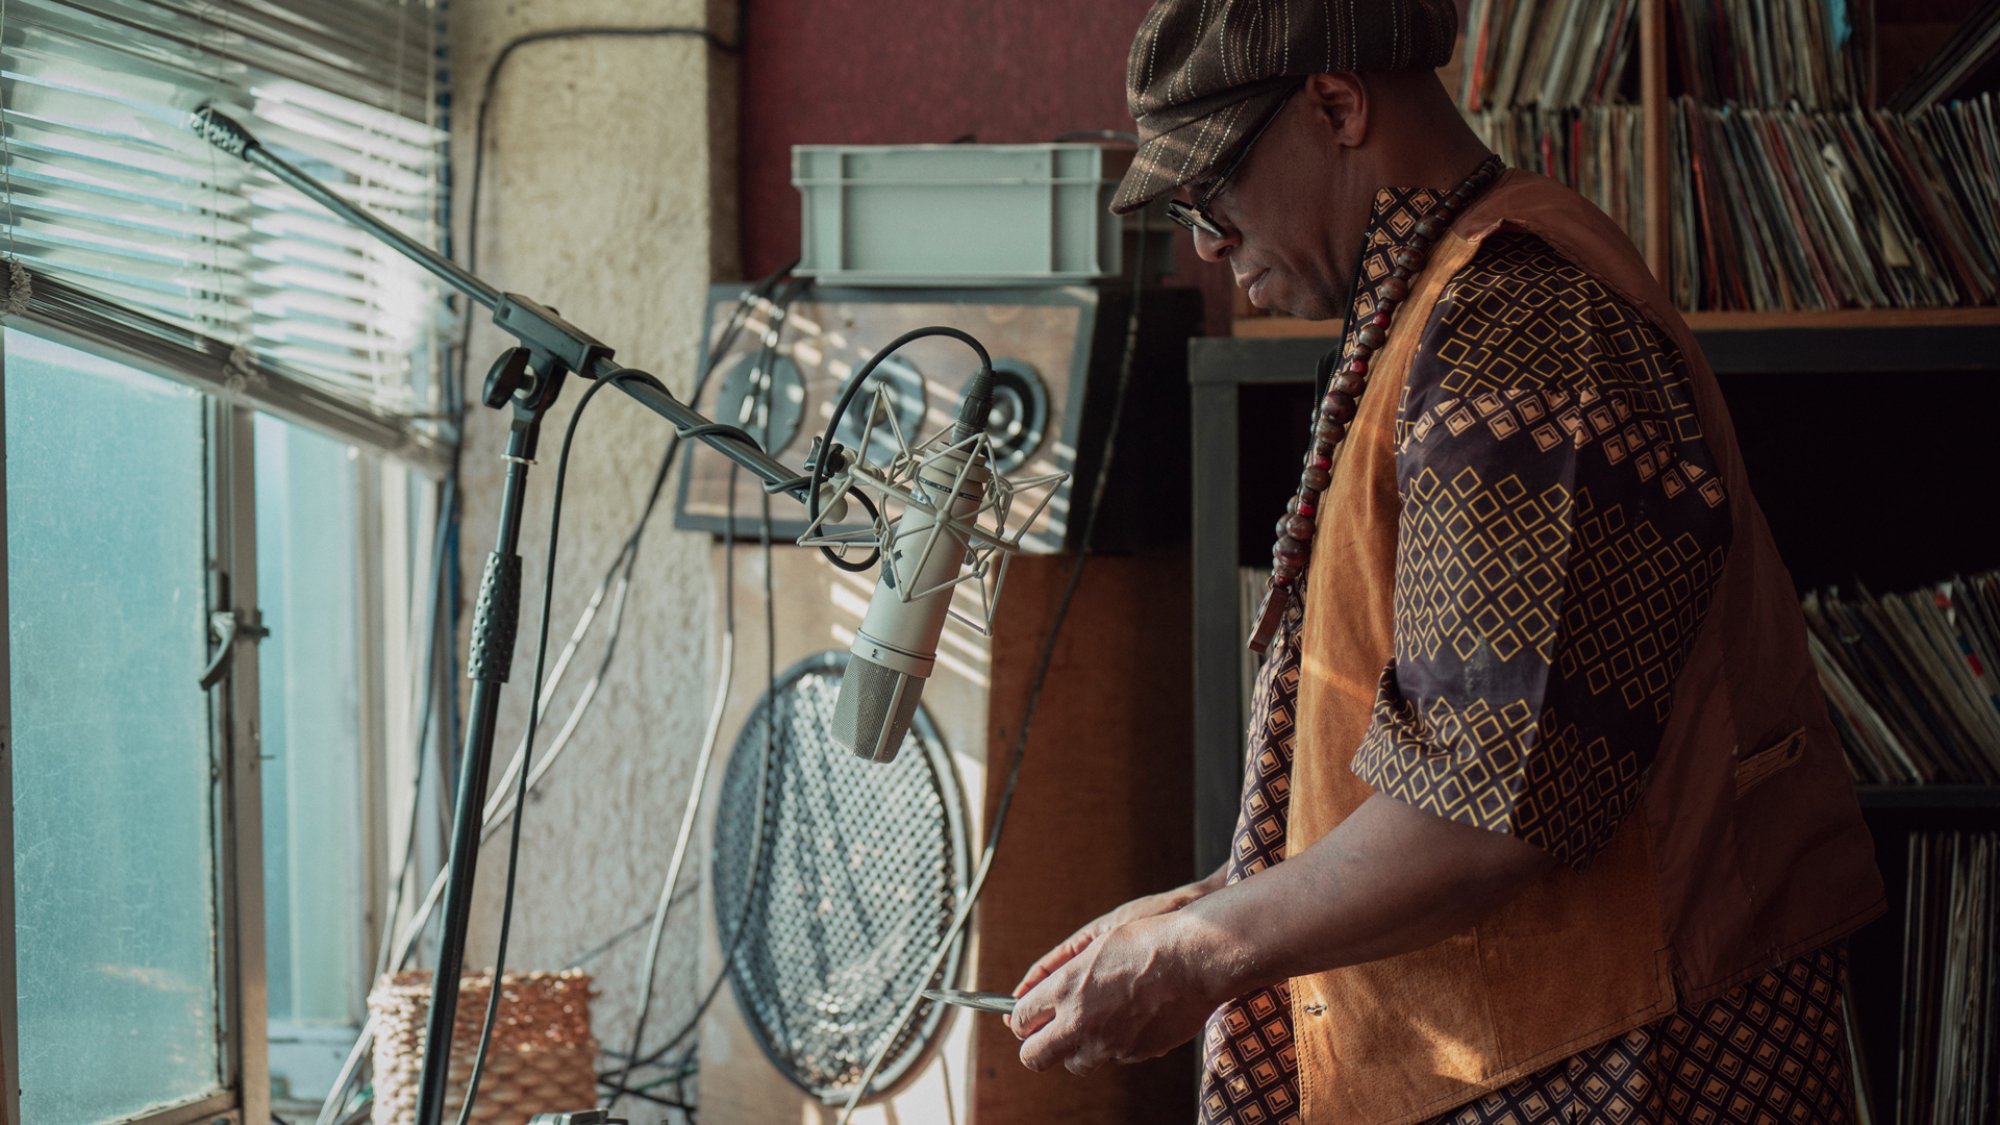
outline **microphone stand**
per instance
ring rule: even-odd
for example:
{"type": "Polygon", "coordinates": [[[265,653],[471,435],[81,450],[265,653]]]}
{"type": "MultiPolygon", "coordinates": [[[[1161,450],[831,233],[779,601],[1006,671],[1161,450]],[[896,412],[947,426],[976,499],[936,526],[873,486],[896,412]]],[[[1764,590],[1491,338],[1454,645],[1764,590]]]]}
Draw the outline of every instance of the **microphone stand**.
{"type": "Polygon", "coordinates": [[[474,684],[458,775],[444,895],[444,916],[415,1121],[416,1125],[441,1125],[479,841],[481,806],[488,783],[499,703],[513,657],[519,617],[521,560],[517,552],[527,474],[534,457],[542,422],[569,374],[604,380],[671,423],[681,435],[700,438],[765,482],[766,491],[805,500],[813,491],[811,479],[790,470],[732,428],[719,426],[672,396],[652,378],[614,364],[612,349],[543,305],[521,295],[502,292],[341,197],[319,181],[265,149],[242,125],[207,106],[193,113],[188,127],[211,143],[265,171],[410,258],[493,314],[494,323],[520,343],[504,351],[489,370],[482,397],[487,407],[512,410],[504,460],[507,464],[496,543],[484,566],[468,657],[468,676],[474,684]]]}

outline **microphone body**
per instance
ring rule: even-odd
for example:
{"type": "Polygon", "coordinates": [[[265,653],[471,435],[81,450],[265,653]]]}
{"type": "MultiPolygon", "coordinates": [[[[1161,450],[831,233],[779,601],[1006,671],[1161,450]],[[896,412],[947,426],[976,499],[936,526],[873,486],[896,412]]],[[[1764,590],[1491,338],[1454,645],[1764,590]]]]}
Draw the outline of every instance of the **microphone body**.
{"type": "Polygon", "coordinates": [[[917,474],[934,504],[928,509],[912,503],[881,545],[881,576],[850,650],[851,655],[838,691],[830,738],[848,751],[875,762],[893,761],[907,735],[925,683],[934,669],[936,651],[955,590],[954,581],[966,564],[970,541],[953,527],[972,523],[987,492],[991,467],[990,456],[974,464],[970,437],[984,429],[991,402],[991,374],[983,370],[966,393],[953,434],[954,444],[922,465],[917,474]]]}

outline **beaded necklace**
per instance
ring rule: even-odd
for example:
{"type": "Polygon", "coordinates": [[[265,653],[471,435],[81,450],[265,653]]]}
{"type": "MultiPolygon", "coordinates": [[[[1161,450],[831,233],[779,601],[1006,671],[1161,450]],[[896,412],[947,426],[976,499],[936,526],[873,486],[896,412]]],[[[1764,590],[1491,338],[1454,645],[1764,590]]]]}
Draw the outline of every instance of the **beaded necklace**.
{"type": "MultiPolygon", "coordinates": [[[[1410,291],[1410,281],[1425,267],[1430,249],[1465,208],[1499,177],[1505,166],[1498,156],[1491,156],[1445,196],[1436,208],[1415,225],[1410,242],[1392,253],[1393,269],[1374,286],[1374,312],[1349,333],[1345,362],[1332,380],[1312,419],[1312,443],[1305,457],[1299,486],[1277,525],[1272,568],[1249,641],[1251,652],[1264,653],[1307,562],[1321,494],[1330,486],[1334,450],[1345,437],[1368,378],[1370,359],[1383,345],[1395,312],[1410,291]]],[[[1337,352],[1329,352],[1321,362],[1321,377],[1336,359],[1337,352]]]]}

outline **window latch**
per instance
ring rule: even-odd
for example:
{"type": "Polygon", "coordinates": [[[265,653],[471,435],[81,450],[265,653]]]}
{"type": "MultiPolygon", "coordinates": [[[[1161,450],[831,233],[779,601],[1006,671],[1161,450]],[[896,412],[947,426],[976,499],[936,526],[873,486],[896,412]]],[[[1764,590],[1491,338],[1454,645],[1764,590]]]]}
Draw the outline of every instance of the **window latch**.
{"type": "Polygon", "coordinates": [[[212,689],[228,674],[233,665],[236,642],[240,639],[254,643],[270,636],[270,630],[261,624],[261,614],[253,609],[241,615],[232,610],[214,612],[210,616],[209,632],[211,644],[215,645],[214,655],[199,679],[199,685],[204,691],[212,689]]]}

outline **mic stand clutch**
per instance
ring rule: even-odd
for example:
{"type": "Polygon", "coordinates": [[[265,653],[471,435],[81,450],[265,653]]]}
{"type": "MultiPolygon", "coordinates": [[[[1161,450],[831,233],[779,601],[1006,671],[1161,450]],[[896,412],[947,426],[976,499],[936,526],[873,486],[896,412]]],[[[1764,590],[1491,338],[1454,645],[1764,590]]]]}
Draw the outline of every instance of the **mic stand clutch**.
{"type": "Polygon", "coordinates": [[[481,825],[481,808],[488,781],[501,691],[511,666],[519,621],[521,561],[517,551],[528,470],[533,461],[542,422],[569,374],[612,381],[617,388],[668,420],[683,437],[699,437],[765,481],[767,490],[805,497],[811,481],[785,468],[736,428],[717,425],[674,398],[651,376],[616,366],[612,349],[535,301],[498,290],[331,191],[325,185],[265,149],[240,124],[207,106],[193,113],[188,126],[202,138],[260,168],[409,257],[478,304],[493,311],[494,324],[521,342],[498,357],[487,377],[483,397],[487,406],[513,412],[504,455],[506,470],[496,542],[485,563],[468,653],[468,675],[474,684],[460,761],[443,903],[444,912],[415,1124],[441,1125],[481,825]]]}

